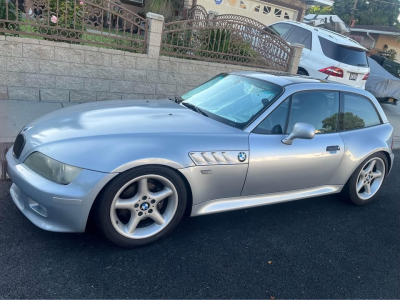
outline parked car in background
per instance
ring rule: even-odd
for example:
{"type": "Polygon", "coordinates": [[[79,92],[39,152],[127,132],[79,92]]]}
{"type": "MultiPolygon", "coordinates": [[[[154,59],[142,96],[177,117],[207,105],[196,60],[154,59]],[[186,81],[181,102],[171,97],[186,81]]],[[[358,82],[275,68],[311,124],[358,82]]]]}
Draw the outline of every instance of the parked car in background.
{"type": "Polygon", "coordinates": [[[100,229],[113,243],[128,247],[140,246],[154,241],[174,230],[185,213],[198,216],[342,192],[342,196],[359,205],[366,205],[375,198],[392,166],[394,157],[392,150],[393,129],[375,98],[368,92],[348,86],[302,76],[275,76],[251,71],[219,75],[176,100],[111,101],[84,104],[67,108],[45,115],[23,128],[7,155],[8,173],[13,182],[10,194],[16,205],[30,221],[45,230],[64,232],[83,232],[90,214],[100,229]]]}
{"type": "Polygon", "coordinates": [[[381,103],[387,103],[397,105],[397,103],[400,98],[400,79],[394,76],[388,72],[380,65],[376,61],[369,57],[368,59],[371,71],[368,79],[366,85],[366,90],[372,93],[377,99],[381,103]]]}
{"type": "Polygon", "coordinates": [[[384,68],[385,70],[397,78],[400,78],[400,63],[394,61],[381,56],[374,54],[376,55],[371,55],[370,58],[371,58],[384,68]]]}
{"type": "Polygon", "coordinates": [[[355,41],[347,37],[326,29],[313,27],[306,24],[293,21],[282,21],[271,25],[268,27],[278,34],[290,44],[295,43],[303,44],[304,48],[301,57],[298,70],[298,74],[305,75],[320,79],[325,79],[364,89],[370,71],[365,48],[355,41]]]}

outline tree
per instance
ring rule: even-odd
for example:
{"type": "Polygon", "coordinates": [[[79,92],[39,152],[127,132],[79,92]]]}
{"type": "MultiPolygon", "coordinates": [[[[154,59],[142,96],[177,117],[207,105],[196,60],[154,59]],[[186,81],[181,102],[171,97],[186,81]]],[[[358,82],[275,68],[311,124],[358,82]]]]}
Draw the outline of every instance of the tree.
{"type": "Polygon", "coordinates": [[[307,8],[306,15],[310,14],[327,15],[331,15],[333,11],[333,7],[331,6],[310,6],[307,8]]]}
{"type": "MultiPolygon", "coordinates": [[[[399,14],[400,4],[399,0],[358,0],[356,9],[355,14],[356,24],[363,25],[370,25],[393,26],[397,25],[399,23],[397,19],[399,14]]],[[[337,15],[347,24],[350,22],[351,16],[351,12],[354,4],[354,0],[335,0],[333,7],[333,12],[337,15]]]]}

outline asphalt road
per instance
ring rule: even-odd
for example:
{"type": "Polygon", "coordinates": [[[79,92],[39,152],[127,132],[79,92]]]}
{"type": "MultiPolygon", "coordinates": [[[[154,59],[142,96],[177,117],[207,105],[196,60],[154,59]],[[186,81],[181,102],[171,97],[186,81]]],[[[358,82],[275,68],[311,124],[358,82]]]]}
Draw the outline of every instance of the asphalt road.
{"type": "Polygon", "coordinates": [[[155,244],[137,249],[129,250],[112,245],[94,231],[83,234],[63,234],[47,232],[37,228],[20,213],[9,196],[10,182],[0,182],[0,298],[272,298],[400,298],[400,199],[399,194],[400,172],[400,161],[398,158],[390,178],[386,181],[378,199],[368,207],[356,207],[335,196],[328,196],[240,211],[185,219],[173,234],[155,244]]]}

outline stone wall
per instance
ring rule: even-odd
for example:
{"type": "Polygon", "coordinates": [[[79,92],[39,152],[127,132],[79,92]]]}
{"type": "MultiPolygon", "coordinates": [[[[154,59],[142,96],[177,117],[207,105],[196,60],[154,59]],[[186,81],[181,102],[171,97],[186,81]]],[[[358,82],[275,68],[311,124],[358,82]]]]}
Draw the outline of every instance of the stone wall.
{"type": "MultiPolygon", "coordinates": [[[[150,14],[147,54],[138,54],[117,50],[27,38],[0,36],[0,100],[21,100],[63,102],[84,102],[123,99],[154,99],[181,95],[216,75],[220,73],[241,70],[249,70],[268,71],[264,69],[258,69],[235,65],[172,58],[159,55],[162,25],[163,20],[158,15],[150,14]]],[[[292,64],[292,70],[297,71],[298,55],[293,55],[292,64]]]]}

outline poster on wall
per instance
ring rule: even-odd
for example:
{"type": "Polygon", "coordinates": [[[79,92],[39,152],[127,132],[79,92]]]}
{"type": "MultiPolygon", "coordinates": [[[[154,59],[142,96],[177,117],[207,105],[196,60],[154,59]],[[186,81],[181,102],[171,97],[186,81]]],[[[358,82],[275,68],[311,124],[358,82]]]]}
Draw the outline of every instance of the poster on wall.
{"type": "Polygon", "coordinates": [[[227,0],[228,5],[234,7],[236,6],[236,0],[227,0]]]}

